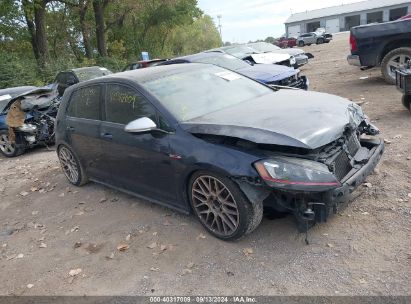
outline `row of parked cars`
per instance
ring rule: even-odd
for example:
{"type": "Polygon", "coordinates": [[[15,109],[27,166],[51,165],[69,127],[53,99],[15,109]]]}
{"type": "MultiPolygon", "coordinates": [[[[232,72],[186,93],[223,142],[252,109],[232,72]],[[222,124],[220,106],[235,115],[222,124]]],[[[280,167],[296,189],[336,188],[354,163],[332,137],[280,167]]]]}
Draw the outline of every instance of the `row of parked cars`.
{"type": "Polygon", "coordinates": [[[4,154],[4,147],[18,149],[24,140],[30,140],[29,132],[40,135],[45,126],[32,120],[33,110],[42,112],[50,102],[58,102],[58,113],[53,118],[53,135],[62,169],[69,182],[77,186],[93,181],[166,206],[185,213],[193,213],[209,233],[223,240],[235,240],[256,229],[261,222],[264,208],[294,214],[299,230],[305,231],[316,223],[324,222],[333,213],[338,212],[350,198],[352,193],[376,167],[383,153],[385,143],[377,137],[379,132],[357,104],[343,98],[327,94],[307,91],[308,83],[293,66],[298,62],[286,59],[256,50],[256,45],[221,48],[174,59],[135,63],[121,73],[112,73],[97,67],[91,69],[102,72],[102,77],[80,77],[61,86],[60,81],[44,90],[48,95],[34,91],[28,92],[9,98],[3,111],[9,128],[3,135],[0,148],[4,154]]]}

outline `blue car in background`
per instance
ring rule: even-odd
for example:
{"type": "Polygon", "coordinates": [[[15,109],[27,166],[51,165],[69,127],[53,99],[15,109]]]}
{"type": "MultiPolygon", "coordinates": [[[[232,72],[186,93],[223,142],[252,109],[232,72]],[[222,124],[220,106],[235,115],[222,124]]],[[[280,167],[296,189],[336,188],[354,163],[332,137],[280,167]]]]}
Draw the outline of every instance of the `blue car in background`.
{"type": "Polygon", "coordinates": [[[225,68],[234,71],[247,77],[258,81],[266,85],[290,87],[308,90],[309,84],[307,77],[303,76],[300,76],[298,68],[296,69],[282,65],[268,64],[264,64],[252,65],[236,57],[226,54],[218,52],[204,52],[196,54],[177,58],[165,61],[158,65],[164,65],[184,63],[204,63],[211,64],[225,68]]]}

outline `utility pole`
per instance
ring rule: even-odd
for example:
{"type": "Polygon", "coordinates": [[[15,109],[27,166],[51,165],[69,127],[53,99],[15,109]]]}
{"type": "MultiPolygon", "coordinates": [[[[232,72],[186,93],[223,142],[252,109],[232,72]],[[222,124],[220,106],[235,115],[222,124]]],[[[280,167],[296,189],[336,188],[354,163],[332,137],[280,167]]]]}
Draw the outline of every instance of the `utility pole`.
{"type": "Polygon", "coordinates": [[[224,45],[222,34],[222,28],[221,21],[222,15],[220,14],[221,15],[217,15],[218,21],[218,26],[221,40],[224,45]]]}

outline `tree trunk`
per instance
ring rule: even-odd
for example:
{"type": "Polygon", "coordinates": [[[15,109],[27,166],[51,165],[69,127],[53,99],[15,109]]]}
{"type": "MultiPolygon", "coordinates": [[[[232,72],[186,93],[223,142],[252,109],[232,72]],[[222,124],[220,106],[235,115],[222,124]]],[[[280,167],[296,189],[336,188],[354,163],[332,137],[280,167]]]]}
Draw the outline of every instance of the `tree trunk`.
{"type": "Polygon", "coordinates": [[[33,52],[36,59],[37,60],[39,59],[39,55],[37,47],[36,34],[35,26],[31,12],[31,10],[29,6],[30,4],[27,0],[23,0],[22,3],[25,18],[30,36],[30,42],[32,46],[33,52]]]}
{"type": "Polygon", "coordinates": [[[100,56],[105,57],[108,55],[107,51],[105,35],[105,28],[104,11],[107,1],[104,1],[104,3],[100,0],[93,0],[93,8],[95,17],[96,29],[97,48],[100,56]]]}
{"type": "Polygon", "coordinates": [[[45,22],[46,10],[46,5],[47,1],[43,0],[39,0],[34,2],[34,20],[36,27],[36,39],[39,58],[38,61],[40,66],[44,66],[48,63],[49,59],[48,43],[47,38],[45,22]]]}
{"type": "Polygon", "coordinates": [[[85,48],[85,54],[88,59],[92,58],[92,51],[90,39],[90,33],[89,28],[86,21],[86,15],[89,3],[89,0],[85,0],[80,6],[79,8],[79,12],[80,24],[83,40],[84,50],[85,48]]]}
{"type": "Polygon", "coordinates": [[[44,67],[48,63],[49,59],[49,55],[47,38],[45,22],[47,0],[34,0],[34,3],[27,0],[22,0],[23,8],[28,29],[30,35],[30,39],[35,57],[40,67],[44,67]]]}

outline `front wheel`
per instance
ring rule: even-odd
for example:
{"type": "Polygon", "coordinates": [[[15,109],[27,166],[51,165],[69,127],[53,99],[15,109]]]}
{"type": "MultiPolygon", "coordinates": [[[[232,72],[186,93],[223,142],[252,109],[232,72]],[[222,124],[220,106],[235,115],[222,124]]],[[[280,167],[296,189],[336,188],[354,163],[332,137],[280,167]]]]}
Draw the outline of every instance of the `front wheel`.
{"type": "Polygon", "coordinates": [[[304,45],[304,41],[299,41],[298,44],[299,47],[303,47],[304,45]]]}
{"type": "Polygon", "coordinates": [[[396,80],[396,71],[399,67],[404,66],[407,62],[411,60],[411,48],[397,48],[388,53],[383,59],[381,63],[381,68],[382,74],[386,82],[390,84],[395,84],[396,80]]]}
{"type": "Polygon", "coordinates": [[[70,183],[76,186],[81,186],[88,182],[88,178],[87,178],[81,165],[77,158],[74,154],[69,148],[65,146],[61,146],[58,150],[58,156],[63,172],[70,183]]]}
{"type": "Polygon", "coordinates": [[[317,39],[317,42],[315,43],[319,44],[323,44],[324,43],[324,39],[322,38],[317,39]]]}
{"type": "Polygon", "coordinates": [[[9,131],[7,130],[0,130],[0,151],[4,156],[9,157],[15,157],[20,155],[24,153],[26,148],[16,145],[16,143],[12,143],[9,138],[9,131]]]}
{"type": "Polygon", "coordinates": [[[253,231],[260,224],[263,214],[263,203],[251,203],[241,191],[237,185],[228,178],[207,172],[196,172],[190,180],[189,194],[191,206],[194,212],[207,231],[217,238],[224,240],[235,240],[253,231]]]}

